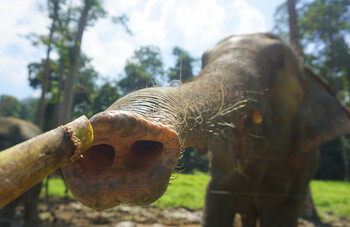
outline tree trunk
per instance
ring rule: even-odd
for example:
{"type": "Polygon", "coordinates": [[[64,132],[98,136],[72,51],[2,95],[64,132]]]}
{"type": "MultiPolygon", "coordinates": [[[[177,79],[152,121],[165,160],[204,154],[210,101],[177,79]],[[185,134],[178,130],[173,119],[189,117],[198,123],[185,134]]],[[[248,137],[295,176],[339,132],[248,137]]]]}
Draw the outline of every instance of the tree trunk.
{"type": "Polygon", "coordinates": [[[303,55],[302,46],[301,48],[299,32],[298,26],[297,17],[295,6],[296,4],[295,0],[287,0],[288,9],[289,17],[289,22],[290,38],[290,42],[295,51],[297,55],[297,56],[301,58],[303,55]]]}
{"type": "Polygon", "coordinates": [[[60,66],[58,86],[57,101],[55,104],[54,119],[54,124],[55,126],[59,126],[59,119],[60,109],[62,105],[62,95],[64,87],[63,84],[65,80],[64,77],[64,69],[65,67],[63,59],[61,57],[60,62],[60,66]]]}
{"type": "Polygon", "coordinates": [[[71,57],[69,65],[69,69],[64,88],[63,100],[61,104],[59,109],[58,120],[58,124],[63,124],[71,120],[72,114],[72,109],[74,97],[74,90],[75,76],[77,71],[79,60],[83,33],[86,25],[89,11],[91,7],[90,1],[86,1],[79,21],[78,30],[75,39],[75,43],[73,49],[73,54],[71,57]]]}
{"type": "Polygon", "coordinates": [[[54,3],[54,14],[52,20],[52,24],[50,29],[49,40],[48,39],[46,58],[43,75],[42,80],[42,90],[40,99],[38,109],[37,123],[40,128],[44,130],[45,115],[46,105],[46,101],[45,97],[47,92],[48,92],[49,83],[50,65],[50,54],[52,49],[51,45],[53,36],[54,31],[55,33],[56,26],[56,22],[58,18],[59,2],[59,0],[55,0],[54,3]]]}

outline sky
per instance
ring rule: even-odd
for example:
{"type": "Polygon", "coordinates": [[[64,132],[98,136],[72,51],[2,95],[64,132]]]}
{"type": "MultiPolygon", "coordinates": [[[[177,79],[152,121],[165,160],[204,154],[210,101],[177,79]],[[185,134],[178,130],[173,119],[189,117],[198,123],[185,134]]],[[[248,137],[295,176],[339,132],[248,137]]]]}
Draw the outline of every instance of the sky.
{"type": "MultiPolygon", "coordinates": [[[[166,68],[173,65],[175,60],[171,54],[173,46],[178,46],[188,51],[193,57],[200,58],[203,52],[212,47],[221,40],[230,35],[235,35],[271,31],[273,27],[273,16],[275,9],[285,0],[271,0],[267,1],[255,0],[125,0],[118,1],[114,0],[104,0],[104,7],[108,13],[109,17],[100,20],[91,27],[88,27],[83,36],[82,51],[92,58],[92,64],[101,76],[110,79],[119,79],[128,58],[132,57],[134,50],[146,45],[154,45],[160,48],[166,68]],[[125,13],[129,18],[128,26],[134,35],[128,35],[120,25],[114,25],[109,16],[119,16],[125,13]]],[[[39,96],[40,92],[29,87],[27,65],[32,62],[37,62],[45,57],[45,47],[34,47],[25,36],[32,33],[47,35],[50,22],[45,12],[46,0],[2,0],[0,7],[0,61],[0,95],[11,95],[21,100],[26,98],[39,96]]]]}

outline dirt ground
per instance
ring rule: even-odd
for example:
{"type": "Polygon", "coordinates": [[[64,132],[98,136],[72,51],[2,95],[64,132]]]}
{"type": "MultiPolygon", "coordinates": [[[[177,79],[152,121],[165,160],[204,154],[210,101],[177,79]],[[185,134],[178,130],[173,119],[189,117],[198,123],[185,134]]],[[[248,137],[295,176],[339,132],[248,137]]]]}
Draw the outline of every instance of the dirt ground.
{"type": "MultiPolygon", "coordinates": [[[[54,226],[100,227],[162,227],[173,226],[196,227],[201,226],[202,210],[194,211],[183,208],[169,209],[160,209],[156,207],[147,206],[142,207],[122,205],[102,212],[98,212],[91,209],[74,200],[65,199],[67,200],[51,198],[47,200],[41,200],[39,207],[42,224],[38,225],[47,227],[54,226]]],[[[322,225],[316,225],[311,222],[301,219],[300,218],[298,227],[310,227],[319,226],[350,227],[350,220],[342,219],[337,220],[330,223],[326,223],[322,225]]],[[[12,227],[23,227],[23,206],[19,206],[16,211],[16,220],[13,222],[12,227]]],[[[240,222],[240,216],[236,217],[234,227],[241,227],[240,222]]]]}

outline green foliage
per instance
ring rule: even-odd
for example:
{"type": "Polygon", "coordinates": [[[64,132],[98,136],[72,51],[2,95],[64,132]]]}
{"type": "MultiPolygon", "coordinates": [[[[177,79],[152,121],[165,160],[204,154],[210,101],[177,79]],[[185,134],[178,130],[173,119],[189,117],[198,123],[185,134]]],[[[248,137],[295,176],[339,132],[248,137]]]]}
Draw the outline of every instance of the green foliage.
{"type": "Polygon", "coordinates": [[[330,43],[334,36],[344,35],[349,32],[350,27],[350,23],[349,8],[350,4],[348,0],[316,0],[304,3],[303,9],[300,14],[299,25],[304,38],[310,41],[315,42],[324,42],[330,47],[331,43],[330,43]]]}
{"type": "Polygon", "coordinates": [[[22,107],[21,109],[21,104],[15,97],[6,95],[1,95],[0,98],[0,116],[10,116],[14,117],[19,118],[21,113],[22,107]]]}
{"type": "MultiPolygon", "coordinates": [[[[75,93],[73,103],[74,107],[73,112],[73,117],[78,117],[85,114],[88,115],[91,111],[91,106],[93,102],[93,97],[97,89],[96,82],[100,75],[95,70],[91,64],[91,59],[82,53],[80,54],[78,70],[75,81],[74,92],[75,93]]],[[[62,69],[62,63],[65,64],[63,59],[50,60],[48,94],[46,110],[45,131],[57,126],[56,125],[53,117],[55,114],[57,106],[56,104],[62,94],[63,77],[65,77],[67,70],[64,65],[62,69]]],[[[42,77],[44,68],[45,60],[43,60],[39,63],[30,63],[28,66],[28,78],[32,87],[37,88],[42,86],[42,77]]]]}
{"type": "MultiPolygon", "coordinates": [[[[31,87],[35,89],[42,87],[42,83],[44,71],[45,63],[46,61],[47,60],[43,59],[39,62],[35,62],[29,63],[27,67],[28,71],[28,79],[31,87]]],[[[51,60],[49,66],[49,76],[48,78],[49,82],[49,86],[48,90],[50,91],[52,88],[52,84],[53,82],[58,80],[59,76],[59,70],[60,66],[58,61],[55,61],[51,60]]]]}
{"type": "Polygon", "coordinates": [[[118,84],[121,90],[124,95],[131,92],[144,88],[160,84],[156,82],[161,80],[163,75],[164,75],[163,64],[159,48],[154,46],[144,46],[135,51],[134,55],[131,59],[127,60],[127,63],[124,69],[125,73],[125,78],[121,79],[118,84]]]}
{"type": "Polygon", "coordinates": [[[173,50],[173,55],[176,56],[176,60],[175,65],[174,67],[169,69],[168,72],[168,76],[170,81],[175,80],[181,80],[181,82],[185,82],[190,80],[194,78],[192,63],[196,61],[196,59],[190,56],[188,52],[183,49],[179,47],[174,47],[173,50]],[[180,77],[181,74],[181,79],[180,77]]]}
{"type": "Polygon", "coordinates": [[[101,18],[105,17],[107,14],[107,13],[103,7],[102,1],[100,0],[84,0],[84,4],[89,5],[90,8],[88,17],[87,21],[87,25],[89,26],[93,26],[96,21],[101,18]]]}
{"type": "MultiPolygon", "coordinates": [[[[60,118],[57,113],[61,106],[68,105],[67,99],[64,95],[65,87],[70,92],[70,86],[67,84],[68,78],[73,78],[74,84],[73,95],[67,97],[73,97],[73,117],[84,114],[88,115],[93,111],[90,106],[97,102],[105,102],[109,98],[103,98],[103,93],[96,94],[94,93],[100,89],[95,85],[99,75],[90,64],[90,59],[85,55],[81,54],[80,48],[81,40],[77,38],[81,37],[86,27],[93,26],[98,19],[108,16],[103,7],[103,0],[83,0],[76,2],[71,2],[64,0],[47,0],[47,6],[48,16],[52,22],[52,26],[49,35],[30,34],[26,37],[31,40],[33,45],[41,48],[43,46],[53,53],[58,53],[58,59],[50,60],[48,79],[48,87],[46,97],[46,117],[45,122],[46,130],[56,126],[56,121],[60,118]],[[75,63],[79,65],[75,71],[75,63]],[[59,105],[60,101],[64,105],[59,105]],[[82,25],[86,22],[86,26],[82,25]],[[74,76],[68,76],[74,74],[74,76]]],[[[33,88],[37,88],[42,87],[42,83],[45,72],[45,68],[46,58],[34,63],[28,64],[28,77],[30,84],[33,88]]],[[[126,15],[122,14],[121,16],[112,18],[113,22],[120,25],[131,35],[131,32],[127,25],[128,19],[126,15]]],[[[113,98],[117,98],[116,95],[117,91],[113,91],[113,98]]]]}
{"type": "Polygon", "coordinates": [[[20,117],[18,118],[34,123],[36,119],[37,115],[38,99],[28,98],[27,99],[21,100],[21,108],[20,117]]]}
{"type": "Polygon", "coordinates": [[[330,83],[334,91],[337,93],[345,89],[349,89],[347,86],[350,79],[350,60],[349,43],[346,42],[344,37],[349,36],[350,26],[350,4],[348,0],[317,0],[305,4],[305,10],[302,11],[299,22],[301,33],[306,44],[314,43],[315,47],[313,53],[311,53],[312,57],[307,58],[308,62],[307,63],[322,76],[326,78],[330,83]]]}
{"type": "Polygon", "coordinates": [[[95,71],[93,67],[90,63],[91,60],[85,56],[86,55],[81,54],[79,63],[80,63],[78,68],[79,70],[76,76],[76,79],[74,91],[74,99],[73,104],[74,108],[73,113],[74,119],[82,115],[90,113],[90,108],[92,104],[93,100],[93,96],[97,88],[95,84],[98,78],[99,74],[95,71]]]}
{"type": "Polygon", "coordinates": [[[124,14],[120,15],[122,16],[114,17],[112,17],[112,22],[116,24],[120,24],[129,35],[133,35],[132,31],[130,29],[127,24],[129,20],[128,16],[124,14]]]}
{"type": "Polygon", "coordinates": [[[289,36],[288,17],[289,19],[288,14],[287,1],[284,1],[281,5],[276,8],[274,15],[274,23],[273,32],[277,34],[278,34],[279,37],[285,41],[289,42],[289,36]]]}
{"type": "Polygon", "coordinates": [[[102,111],[106,109],[119,98],[118,88],[117,87],[115,82],[111,82],[107,81],[100,87],[94,95],[93,102],[91,108],[91,114],[95,114],[102,111]]]}
{"type": "Polygon", "coordinates": [[[128,63],[125,67],[124,69],[125,71],[126,77],[121,80],[120,80],[118,84],[124,94],[128,94],[129,93],[143,88],[155,86],[154,81],[151,75],[144,71],[140,65],[132,63],[128,63]]]}
{"type": "Polygon", "coordinates": [[[314,179],[342,180],[344,179],[344,168],[342,160],[343,159],[342,152],[342,148],[341,139],[339,138],[334,140],[333,140],[322,145],[320,151],[321,149],[321,160],[318,171],[317,172],[314,179]]]}
{"type": "Polygon", "coordinates": [[[36,116],[38,101],[37,99],[28,98],[21,101],[18,101],[15,97],[6,95],[1,95],[0,98],[0,116],[9,116],[22,119],[28,121],[32,122],[34,123],[36,119],[36,116]]]}
{"type": "Polygon", "coordinates": [[[38,88],[39,84],[41,87],[42,76],[44,65],[42,62],[38,63],[35,62],[31,63],[27,66],[28,70],[28,77],[30,84],[30,86],[34,88],[34,89],[38,88]]]}
{"type": "MultiPolygon", "coordinates": [[[[320,75],[329,81],[332,88],[344,101],[347,98],[343,91],[349,89],[348,85],[350,78],[350,60],[349,43],[344,39],[350,35],[350,4],[349,0],[316,0],[312,1],[300,0],[297,5],[298,21],[300,36],[305,51],[304,62],[320,75]]],[[[284,2],[277,9],[275,13],[275,21],[274,32],[286,40],[289,38],[287,5],[284,2]]]]}
{"type": "Polygon", "coordinates": [[[182,173],[191,173],[196,170],[198,170],[204,172],[208,172],[209,170],[209,163],[208,156],[205,151],[205,154],[201,153],[203,152],[198,152],[198,148],[196,147],[189,147],[191,148],[186,148],[183,154],[182,153],[182,157],[179,161],[179,165],[182,173]]]}

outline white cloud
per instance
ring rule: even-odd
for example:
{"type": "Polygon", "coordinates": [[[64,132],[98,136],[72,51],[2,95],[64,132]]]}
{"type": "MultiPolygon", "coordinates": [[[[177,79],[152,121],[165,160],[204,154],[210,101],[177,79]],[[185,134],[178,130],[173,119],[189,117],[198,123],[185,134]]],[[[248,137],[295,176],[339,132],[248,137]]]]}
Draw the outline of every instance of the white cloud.
{"type": "MultiPolygon", "coordinates": [[[[136,0],[121,1],[105,0],[105,8],[110,15],[117,16],[124,13],[130,18],[129,26],[135,36],[128,36],[120,25],[113,24],[109,18],[99,20],[93,27],[88,28],[83,37],[82,49],[88,56],[93,58],[93,65],[102,75],[117,78],[118,74],[122,73],[126,60],[132,56],[135,49],[143,45],[154,45],[160,47],[167,65],[173,64],[173,59],[171,55],[171,48],[175,46],[183,47],[196,57],[200,57],[203,52],[228,35],[267,31],[266,19],[261,12],[243,0],[150,0],[146,1],[136,0]]],[[[42,12],[37,11],[37,0],[5,0],[0,7],[0,20],[4,23],[0,23],[0,71],[0,94],[4,93],[5,88],[1,84],[8,83],[7,87],[13,87],[10,92],[16,90],[12,95],[23,98],[28,95],[27,64],[32,61],[37,61],[43,56],[45,50],[32,47],[30,43],[18,35],[24,35],[34,32],[47,35],[47,29],[49,25],[49,21],[42,12]],[[21,94],[19,90],[26,91],[21,94]]],[[[39,0],[41,4],[45,6],[46,0],[39,0]]]]}
{"type": "Polygon", "coordinates": [[[5,0],[0,8],[0,29],[0,94],[8,94],[23,98],[23,93],[27,96],[32,93],[32,89],[29,88],[27,76],[27,66],[29,62],[38,60],[43,52],[31,46],[30,42],[23,37],[31,33],[42,33],[46,31],[48,21],[45,16],[40,12],[38,12],[38,6],[35,1],[5,0]]]}
{"type": "Polygon", "coordinates": [[[117,25],[113,25],[105,19],[100,21],[84,35],[83,48],[89,55],[94,57],[93,63],[98,70],[103,73],[115,77],[122,72],[126,59],[132,56],[134,50],[140,46],[145,45],[156,45],[162,50],[164,59],[172,59],[168,56],[171,52],[171,48],[177,45],[184,48],[194,55],[198,57],[207,49],[213,46],[219,41],[229,35],[256,32],[262,32],[267,30],[266,20],[261,12],[247,3],[243,0],[234,0],[236,1],[222,0],[218,1],[212,0],[191,1],[185,0],[114,1],[110,0],[106,2],[106,8],[112,15],[119,15],[124,12],[130,17],[129,26],[135,36],[127,36],[117,25]],[[108,36],[108,42],[100,42],[106,38],[108,36]]]}

